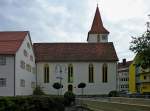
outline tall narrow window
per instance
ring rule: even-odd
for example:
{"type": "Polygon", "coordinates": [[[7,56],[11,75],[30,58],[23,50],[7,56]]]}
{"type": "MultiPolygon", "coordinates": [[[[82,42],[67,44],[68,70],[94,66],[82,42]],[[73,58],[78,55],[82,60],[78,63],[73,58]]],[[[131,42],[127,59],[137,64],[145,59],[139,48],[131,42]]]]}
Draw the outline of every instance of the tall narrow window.
{"type": "Polygon", "coordinates": [[[68,67],[68,83],[73,83],[73,65],[71,63],[68,67]]]}
{"type": "Polygon", "coordinates": [[[102,69],[102,77],[103,75],[102,79],[103,83],[107,83],[108,81],[108,76],[107,72],[108,74],[107,68],[108,70],[107,65],[108,64],[103,64],[102,69]]]}
{"type": "Polygon", "coordinates": [[[50,65],[46,64],[44,66],[44,83],[49,83],[49,66],[50,65]]]}
{"type": "Polygon", "coordinates": [[[93,64],[89,64],[89,83],[93,83],[94,81],[94,69],[93,64]]]}

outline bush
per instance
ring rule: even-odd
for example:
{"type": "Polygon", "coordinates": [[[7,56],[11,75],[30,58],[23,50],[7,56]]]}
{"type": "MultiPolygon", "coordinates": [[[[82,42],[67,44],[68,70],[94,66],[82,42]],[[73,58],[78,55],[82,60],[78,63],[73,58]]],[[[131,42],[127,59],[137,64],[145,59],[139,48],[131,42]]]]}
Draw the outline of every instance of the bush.
{"type": "Polygon", "coordinates": [[[63,102],[64,102],[64,98],[55,97],[45,96],[29,96],[21,97],[23,96],[19,96],[17,97],[0,97],[0,111],[64,111],[64,107],[63,102]]]}
{"type": "Polygon", "coordinates": [[[70,106],[71,104],[75,102],[75,94],[70,91],[66,91],[68,92],[65,92],[64,97],[64,103],[66,106],[70,106]]]}
{"type": "Polygon", "coordinates": [[[36,87],[33,92],[33,95],[45,95],[45,94],[40,86],[36,86],[36,87]]]}
{"type": "Polygon", "coordinates": [[[114,90],[115,91],[110,91],[108,95],[110,97],[118,97],[119,95],[119,93],[118,92],[114,90]]]}

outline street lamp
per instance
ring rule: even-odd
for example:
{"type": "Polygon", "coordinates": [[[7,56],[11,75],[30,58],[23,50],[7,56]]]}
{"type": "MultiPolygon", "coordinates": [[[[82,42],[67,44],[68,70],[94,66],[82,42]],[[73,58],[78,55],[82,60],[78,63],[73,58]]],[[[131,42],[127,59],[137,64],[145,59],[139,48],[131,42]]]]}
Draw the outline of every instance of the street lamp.
{"type": "Polygon", "coordinates": [[[60,89],[60,96],[62,93],[62,78],[63,80],[62,74],[63,72],[62,67],[59,63],[57,66],[56,64],[56,69],[55,69],[57,74],[58,72],[59,74],[60,75],[55,78],[60,80],[59,81],[59,82],[61,86],[60,89]],[[59,70],[58,71],[58,69],[59,69],[59,70]]]}

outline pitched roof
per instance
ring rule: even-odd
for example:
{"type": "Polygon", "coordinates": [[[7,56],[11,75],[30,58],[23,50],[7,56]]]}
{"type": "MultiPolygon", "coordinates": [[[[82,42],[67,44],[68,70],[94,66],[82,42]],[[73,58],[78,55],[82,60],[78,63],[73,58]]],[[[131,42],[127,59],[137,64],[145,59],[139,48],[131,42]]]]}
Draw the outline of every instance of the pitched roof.
{"type": "Polygon", "coordinates": [[[128,61],[125,63],[122,62],[118,63],[118,67],[119,69],[122,68],[129,68],[130,64],[134,61],[128,61]]]}
{"type": "Polygon", "coordinates": [[[94,19],[92,25],[92,26],[89,32],[87,33],[90,34],[109,34],[109,31],[108,30],[104,28],[103,24],[100,13],[98,6],[97,7],[94,19]]]}
{"type": "Polygon", "coordinates": [[[118,59],[114,48],[113,43],[109,42],[110,43],[35,43],[34,46],[34,50],[36,58],[36,62],[42,62],[63,61],[117,61],[118,59]]]}
{"type": "Polygon", "coordinates": [[[27,34],[29,32],[27,31],[6,31],[4,32],[0,32],[0,54],[15,54],[17,50],[18,50],[22,43],[22,42],[27,34]]]}

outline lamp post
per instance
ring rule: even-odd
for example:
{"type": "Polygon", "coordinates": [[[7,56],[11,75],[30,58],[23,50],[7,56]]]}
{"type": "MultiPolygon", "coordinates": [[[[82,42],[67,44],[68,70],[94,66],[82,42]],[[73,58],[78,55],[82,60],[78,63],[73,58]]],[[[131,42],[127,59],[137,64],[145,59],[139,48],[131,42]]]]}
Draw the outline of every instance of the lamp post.
{"type": "Polygon", "coordinates": [[[60,80],[59,81],[60,85],[61,85],[60,89],[61,90],[59,91],[61,96],[62,92],[62,78],[63,80],[62,76],[63,70],[61,65],[59,64],[57,65],[56,66],[56,72],[59,73],[59,74],[60,75],[55,78],[60,80]],[[58,71],[58,69],[59,69],[59,70],[58,71]]]}

